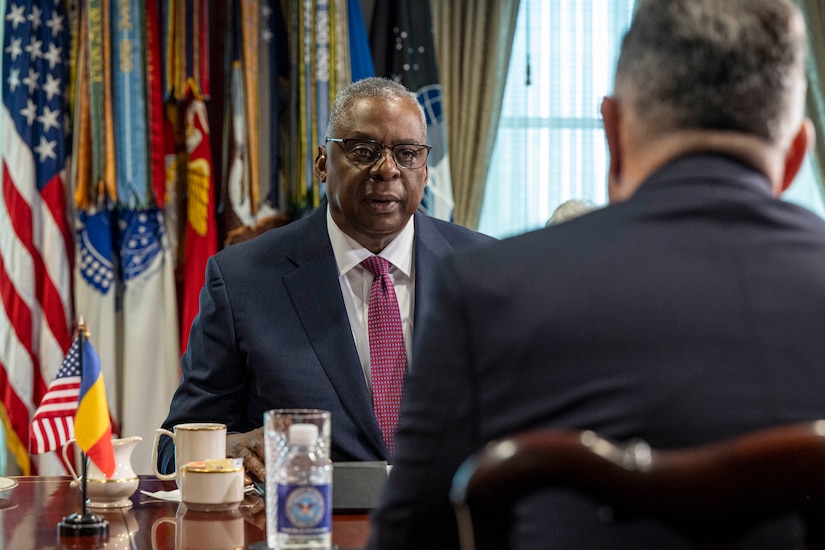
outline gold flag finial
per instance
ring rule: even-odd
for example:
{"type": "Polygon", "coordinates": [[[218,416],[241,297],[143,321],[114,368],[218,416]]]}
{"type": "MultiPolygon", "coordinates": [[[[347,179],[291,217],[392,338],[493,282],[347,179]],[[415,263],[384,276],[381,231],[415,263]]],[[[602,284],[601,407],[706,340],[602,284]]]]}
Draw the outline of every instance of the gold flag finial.
{"type": "Polygon", "coordinates": [[[80,315],[78,322],[78,334],[82,334],[85,339],[87,339],[91,336],[87,326],[83,315],[80,315]]]}

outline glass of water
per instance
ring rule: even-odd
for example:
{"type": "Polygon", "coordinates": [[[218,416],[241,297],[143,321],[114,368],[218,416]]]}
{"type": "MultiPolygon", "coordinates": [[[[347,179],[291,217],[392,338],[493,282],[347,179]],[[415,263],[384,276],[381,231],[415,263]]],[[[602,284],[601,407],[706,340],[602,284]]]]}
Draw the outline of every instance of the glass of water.
{"type": "Polygon", "coordinates": [[[277,534],[278,506],[277,498],[278,490],[278,472],[288,447],[288,432],[290,424],[307,423],[318,425],[318,449],[329,457],[331,449],[331,431],[330,412],[318,409],[274,409],[264,412],[265,463],[266,467],[266,519],[267,547],[274,549],[278,548],[277,534]]]}

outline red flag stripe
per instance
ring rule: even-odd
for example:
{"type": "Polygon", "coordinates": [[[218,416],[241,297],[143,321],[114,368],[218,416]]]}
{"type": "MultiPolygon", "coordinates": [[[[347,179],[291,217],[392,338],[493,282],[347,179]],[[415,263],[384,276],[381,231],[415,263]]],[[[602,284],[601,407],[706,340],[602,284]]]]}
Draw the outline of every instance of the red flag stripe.
{"type": "MultiPolygon", "coordinates": [[[[73,262],[70,254],[72,239],[67,220],[59,215],[55,216],[55,212],[65,208],[65,200],[63,184],[57,176],[48,183],[41,193],[41,200],[34,196],[23,198],[14,182],[26,177],[26,174],[14,175],[9,173],[15,169],[4,163],[4,198],[8,211],[13,213],[10,220],[19,241],[26,248],[33,263],[34,288],[41,292],[37,297],[43,308],[47,324],[57,340],[62,354],[71,345],[71,337],[66,312],[70,310],[71,304],[64,301],[56,285],[64,289],[70,289],[70,270],[73,262]],[[44,227],[43,235],[34,235],[32,227],[44,227]],[[39,250],[48,251],[44,262],[39,250]]],[[[67,299],[71,294],[65,292],[67,299]]]]}
{"type": "MultiPolygon", "coordinates": [[[[74,236],[67,213],[68,212],[66,192],[67,185],[61,173],[54,177],[41,192],[42,203],[44,207],[44,212],[48,212],[50,231],[46,234],[57,240],[52,244],[44,241],[42,250],[48,250],[50,254],[46,258],[46,266],[50,281],[54,281],[58,289],[71,289],[71,276],[74,264],[74,236]],[[51,257],[52,250],[56,256],[51,257]]],[[[61,344],[65,351],[71,343],[70,322],[66,321],[66,312],[71,311],[71,292],[62,295],[58,292],[54,295],[60,300],[65,339],[61,344]]]]}
{"type": "MultiPolygon", "coordinates": [[[[9,214],[8,219],[17,238],[13,243],[10,258],[14,258],[14,264],[4,264],[4,273],[8,274],[12,291],[6,311],[11,313],[11,326],[32,359],[34,380],[18,393],[25,400],[31,399],[30,409],[39,401],[46,389],[41,364],[44,359],[51,359],[45,366],[53,368],[47,377],[55,372],[65,351],[71,343],[69,322],[60,293],[48,273],[59,272],[61,261],[64,269],[69,265],[65,252],[65,237],[59,236],[61,246],[56,249],[51,246],[55,239],[52,224],[40,223],[44,229],[42,237],[36,237],[33,231],[35,217],[41,210],[30,205],[40,202],[36,196],[27,201],[15,184],[15,177],[27,177],[23,175],[12,175],[9,164],[3,162],[3,201],[9,214]],[[47,271],[47,265],[37,248],[38,243],[40,248],[50,251],[45,255],[52,267],[47,271]],[[45,249],[42,241],[49,242],[45,249]]],[[[61,283],[69,296],[69,281],[65,278],[61,283]]],[[[6,251],[2,250],[0,255],[5,256],[6,251]]],[[[12,383],[22,379],[18,376],[12,383]]],[[[13,138],[9,142],[18,141],[13,138]]],[[[54,185],[54,179],[49,185],[54,185]]]]}
{"type": "MultiPolygon", "coordinates": [[[[38,356],[33,353],[33,323],[31,310],[26,302],[15,289],[11,273],[6,267],[3,250],[0,250],[0,296],[2,300],[4,319],[10,329],[5,335],[6,341],[0,343],[0,362],[4,367],[0,377],[0,387],[3,391],[2,400],[15,432],[23,444],[27,443],[28,421],[34,408],[33,396],[35,392],[34,387],[38,382],[46,386],[41,375],[38,356]],[[15,365],[14,371],[8,371],[5,367],[15,365]],[[13,372],[14,376],[9,377],[8,372],[13,372]]],[[[4,188],[7,183],[4,177],[4,188]]]]}
{"type": "MultiPolygon", "coordinates": [[[[32,354],[32,330],[33,324],[31,310],[15,289],[12,280],[12,273],[5,268],[4,254],[0,253],[0,295],[0,300],[3,305],[4,313],[8,314],[11,319],[6,319],[10,327],[15,327],[13,333],[8,333],[8,338],[16,337],[16,342],[5,343],[8,348],[6,353],[10,354],[14,352],[19,356],[22,348],[31,363],[39,370],[38,358],[32,354]]],[[[4,357],[8,363],[19,364],[24,360],[20,357],[4,357]]],[[[0,348],[0,354],[4,353],[4,349],[0,348]]]]}
{"type": "Polygon", "coordinates": [[[63,443],[74,437],[73,424],[72,417],[60,416],[56,416],[53,418],[43,418],[37,425],[33,425],[31,434],[32,438],[31,445],[31,453],[38,454],[51,450],[57,450],[61,448],[63,443]]]}

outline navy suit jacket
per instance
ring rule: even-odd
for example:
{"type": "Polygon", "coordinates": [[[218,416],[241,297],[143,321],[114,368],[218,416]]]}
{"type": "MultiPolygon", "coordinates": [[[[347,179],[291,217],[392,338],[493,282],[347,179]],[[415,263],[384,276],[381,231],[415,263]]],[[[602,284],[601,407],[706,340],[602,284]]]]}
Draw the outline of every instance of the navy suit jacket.
{"type": "MultiPolygon", "coordinates": [[[[341,293],[336,262],[328,236],[325,203],[307,217],[268,232],[252,240],[228,247],[208,260],[205,283],[200,296],[200,311],[192,325],[188,347],[181,360],[182,378],[163,426],[168,429],[183,422],[210,421],[226,423],[229,432],[246,432],[262,426],[264,411],[275,408],[316,408],[331,411],[333,461],[389,460],[388,453],[375,417],[341,293]]],[[[461,247],[493,241],[491,237],[418,213],[414,214],[415,320],[424,315],[434,260],[461,247]]],[[[159,452],[159,468],[164,472],[174,471],[174,450],[171,438],[162,437],[159,452]]]]}
{"type": "MultiPolygon", "coordinates": [[[[382,505],[374,515],[371,549],[458,549],[455,519],[448,497],[452,476],[461,462],[485,443],[504,435],[541,426],[587,429],[620,441],[639,436],[655,447],[677,447],[711,441],[761,427],[825,417],[825,222],[809,211],[771,197],[769,181],[748,166],[719,155],[693,155],[676,160],[654,173],[630,199],[555,226],[443,259],[432,286],[438,305],[416,330],[413,365],[407,383],[392,468],[382,505]]],[[[516,513],[515,548],[687,548],[691,545],[676,534],[640,520],[607,522],[599,504],[562,493],[543,492],[528,500],[516,513]]],[[[762,547],[789,548],[766,541],[758,534],[762,547]]]]}

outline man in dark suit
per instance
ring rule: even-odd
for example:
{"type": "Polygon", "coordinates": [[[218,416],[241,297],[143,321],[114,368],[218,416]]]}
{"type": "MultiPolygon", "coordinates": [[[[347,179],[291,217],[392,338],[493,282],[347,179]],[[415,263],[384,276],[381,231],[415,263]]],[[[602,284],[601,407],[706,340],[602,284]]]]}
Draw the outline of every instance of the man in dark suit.
{"type": "MultiPolygon", "coordinates": [[[[433,288],[435,304],[416,334],[415,359],[407,383],[393,466],[380,507],[374,515],[370,549],[457,549],[457,529],[448,494],[454,472],[465,459],[491,439],[541,426],[589,429],[614,439],[642,438],[655,447],[676,447],[711,441],[762,427],[825,417],[825,222],[812,213],[777,199],[797,173],[813,134],[804,118],[806,29],[797,8],[788,0],[643,0],[622,45],[613,95],[604,100],[602,111],[611,160],[608,186],[612,205],[567,222],[439,261],[433,288]]],[[[513,548],[689,548],[676,533],[640,520],[610,521],[599,504],[568,493],[546,491],[528,499],[517,509],[513,548]]],[[[789,547],[766,542],[762,530],[751,541],[774,548],[789,547]]],[[[770,536],[784,537],[793,533],[771,527],[770,536]]]]}
{"type": "MultiPolygon", "coordinates": [[[[375,254],[391,262],[389,275],[395,287],[408,357],[414,319],[425,314],[430,271],[435,259],[461,247],[493,241],[488,237],[416,212],[427,182],[426,120],[420,104],[403,86],[383,78],[370,78],[355,83],[340,91],[330,112],[327,140],[319,147],[314,163],[315,175],[327,186],[327,200],[309,216],[251,240],[227,247],[209,260],[198,314],[192,326],[188,347],[181,360],[182,378],[163,426],[168,429],[179,423],[198,421],[222,422],[228,426],[227,454],[243,458],[247,471],[264,478],[263,412],[275,408],[316,408],[331,411],[332,459],[344,461],[391,460],[389,451],[373,411],[367,314],[372,276],[359,262],[375,254]]],[[[163,436],[159,452],[159,469],[165,473],[175,469],[173,441],[163,436]]]]}

